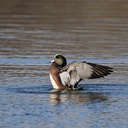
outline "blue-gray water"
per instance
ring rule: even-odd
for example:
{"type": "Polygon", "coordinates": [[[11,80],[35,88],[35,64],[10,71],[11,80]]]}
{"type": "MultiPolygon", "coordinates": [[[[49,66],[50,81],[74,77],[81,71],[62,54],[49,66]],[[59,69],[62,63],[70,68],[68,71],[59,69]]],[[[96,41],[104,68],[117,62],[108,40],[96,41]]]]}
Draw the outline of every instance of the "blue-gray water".
{"type": "Polygon", "coordinates": [[[0,128],[78,128],[128,128],[128,2],[125,0],[77,0],[14,0],[11,1],[7,0],[1,0],[0,3],[0,128]],[[84,81],[79,85],[84,87],[84,90],[80,91],[61,91],[53,90],[48,76],[50,61],[57,52],[66,56],[69,62],[74,61],[86,61],[103,64],[114,67],[114,73],[107,77],[101,79],[84,81]]]}

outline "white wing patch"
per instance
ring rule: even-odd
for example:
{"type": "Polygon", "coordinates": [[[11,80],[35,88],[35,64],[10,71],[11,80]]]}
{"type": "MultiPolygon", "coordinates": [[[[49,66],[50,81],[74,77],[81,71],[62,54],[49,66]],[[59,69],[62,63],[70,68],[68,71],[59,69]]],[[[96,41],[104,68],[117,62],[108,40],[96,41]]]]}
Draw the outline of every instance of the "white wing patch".
{"type": "Polygon", "coordinates": [[[63,85],[65,86],[70,84],[70,76],[68,72],[67,71],[63,71],[65,72],[60,73],[60,78],[63,85]]]}
{"type": "Polygon", "coordinates": [[[70,84],[74,86],[78,81],[79,83],[80,78],[79,75],[78,75],[76,70],[74,70],[70,72],[70,76],[71,80],[70,78],[70,84]]]}

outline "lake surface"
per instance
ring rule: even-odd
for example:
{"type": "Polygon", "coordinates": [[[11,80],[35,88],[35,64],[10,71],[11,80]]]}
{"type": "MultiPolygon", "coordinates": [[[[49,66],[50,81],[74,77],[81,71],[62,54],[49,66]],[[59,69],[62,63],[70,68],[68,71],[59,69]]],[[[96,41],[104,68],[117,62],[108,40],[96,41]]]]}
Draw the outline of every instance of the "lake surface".
{"type": "Polygon", "coordinates": [[[78,128],[128,128],[128,1],[124,0],[76,0],[9,0],[1,0],[0,3],[0,128],[78,128]],[[61,91],[53,90],[49,78],[49,62],[56,53],[66,55],[68,62],[75,61],[86,61],[103,64],[114,67],[114,73],[111,75],[103,79],[89,80],[84,81],[79,85],[85,88],[81,91],[61,91]]]}

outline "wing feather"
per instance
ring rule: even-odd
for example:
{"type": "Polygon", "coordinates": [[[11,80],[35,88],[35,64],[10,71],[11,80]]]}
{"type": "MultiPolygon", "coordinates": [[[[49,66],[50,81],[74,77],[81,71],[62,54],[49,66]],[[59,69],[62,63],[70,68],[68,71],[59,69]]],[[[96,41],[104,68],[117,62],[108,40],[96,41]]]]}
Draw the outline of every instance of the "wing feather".
{"type": "Polygon", "coordinates": [[[91,63],[87,63],[89,66],[90,64],[93,71],[92,74],[89,78],[89,79],[93,79],[103,77],[108,75],[112,73],[110,72],[113,72],[112,68],[110,67],[97,64],[91,63]]]}
{"type": "Polygon", "coordinates": [[[102,77],[109,75],[112,71],[112,68],[110,67],[97,64],[85,62],[75,62],[71,63],[66,66],[61,70],[60,77],[62,81],[66,81],[61,83],[64,83],[68,85],[70,84],[70,85],[74,86],[80,81],[83,79],[94,79],[102,77]],[[64,76],[67,75],[67,77],[64,76]]]}

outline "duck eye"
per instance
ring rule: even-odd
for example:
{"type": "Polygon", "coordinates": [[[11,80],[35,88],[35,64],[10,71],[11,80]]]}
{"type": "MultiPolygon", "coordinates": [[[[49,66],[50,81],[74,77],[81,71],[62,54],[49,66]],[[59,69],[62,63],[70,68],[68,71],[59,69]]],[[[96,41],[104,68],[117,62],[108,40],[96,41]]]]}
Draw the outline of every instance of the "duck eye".
{"type": "Polygon", "coordinates": [[[56,56],[57,60],[59,57],[60,56],[56,56]]]}

